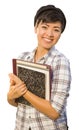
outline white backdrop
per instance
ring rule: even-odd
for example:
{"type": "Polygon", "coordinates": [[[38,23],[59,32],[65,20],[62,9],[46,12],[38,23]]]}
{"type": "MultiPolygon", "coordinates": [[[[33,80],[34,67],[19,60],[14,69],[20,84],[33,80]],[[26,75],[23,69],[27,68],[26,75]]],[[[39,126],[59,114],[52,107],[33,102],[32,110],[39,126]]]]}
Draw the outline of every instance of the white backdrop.
{"type": "Polygon", "coordinates": [[[78,45],[79,40],[78,37],[79,25],[78,11],[79,13],[78,1],[74,0],[39,0],[35,1],[29,0],[28,2],[25,0],[1,0],[0,3],[0,51],[0,130],[14,130],[15,123],[16,109],[17,108],[13,107],[7,103],[7,94],[9,87],[9,82],[8,73],[13,71],[12,70],[12,58],[17,57],[21,52],[26,51],[31,51],[36,45],[36,38],[34,33],[33,22],[34,16],[38,8],[43,5],[49,4],[53,4],[61,8],[64,12],[66,16],[67,20],[67,26],[65,31],[62,35],[62,36],[57,45],[57,48],[61,51],[69,58],[71,63],[72,81],[70,93],[70,97],[68,99],[67,111],[68,117],[69,130],[77,130],[79,129],[78,116],[78,107],[79,105],[78,100],[79,96],[78,91],[78,83],[79,85],[78,78],[79,62],[77,56],[78,58],[79,52],[78,45]]]}

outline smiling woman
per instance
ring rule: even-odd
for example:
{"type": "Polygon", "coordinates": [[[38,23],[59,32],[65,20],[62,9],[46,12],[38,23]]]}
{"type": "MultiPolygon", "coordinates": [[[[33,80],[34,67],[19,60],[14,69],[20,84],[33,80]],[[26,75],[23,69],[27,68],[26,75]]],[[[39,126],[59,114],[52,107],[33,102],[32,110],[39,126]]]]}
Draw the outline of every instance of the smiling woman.
{"type": "MultiPolygon", "coordinates": [[[[38,41],[41,41],[39,42],[38,42],[38,46],[37,51],[39,48],[39,50],[43,48],[44,50],[43,49],[43,54],[42,54],[42,50],[40,54],[40,56],[39,54],[37,61],[41,56],[42,58],[42,55],[46,54],[44,53],[48,53],[47,52],[50,48],[56,44],[59,39],[61,35],[61,23],[60,22],[50,23],[41,23],[43,22],[39,23],[39,25],[35,27],[35,33],[36,31],[38,41]]],[[[36,53],[36,57],[38,54],[38,50],[36,53]]]]}
{"type": "MultiPolygon", "coordinates": [[[[70,63],[69,61],[64,54],[60,53],[56,48],[55,50],[55,46],[60,38],[61,34],[64,32],[66,24],[66,20],[65,16],[63,12],[60,8],[56,7],[53,5],[44,5],[38,9],[34,18],[34,25],[35,31],[37,38],[37,47],[31,52],[26,52],[20,53],[22,54],[18,56],[18,59],[24,60],[30,62],[34,62],[38,64],[43,64],[50,65],[51,67],[51,72],[53,76],[51,77],[50,99],[49,100],[39,97],[29,90],[27,90],[27,83],[25,84],[19,77],[14,75],[15,74],[9,74],[10,82],[10,86],[9,90],[7,94],[7,99],[10,104],[14,106],[17,106],[17,110],[16,119],[15,130],[26,130],[30,129],[35,130],[54,130],[67,130],[68,128],[66,110],[67,99],[69,94],[71,79],[70,63]],[[32,105],[30,106],[15,102],[16,96],[18,99],[21,95],[22,96],[32,105]]],[[[46,86],[49,87],[50,87],[50,86],[46,86]]]]}

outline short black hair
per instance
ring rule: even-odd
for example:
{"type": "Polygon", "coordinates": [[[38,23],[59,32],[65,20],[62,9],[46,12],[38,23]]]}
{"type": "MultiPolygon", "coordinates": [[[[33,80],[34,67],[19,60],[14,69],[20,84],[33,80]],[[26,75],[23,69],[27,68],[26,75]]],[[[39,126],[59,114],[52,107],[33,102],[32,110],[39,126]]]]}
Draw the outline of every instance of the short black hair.
{"type": "Polygon", "coordinates": [[[62,10],[58,8],[53,5],[45,5],[47,6],[43,6],[38,9],[34,18],[34,27],[37,23],[37,26],[42,20],[43,24],[45,22],[46,23],[50,23],[59,21],[61,23],[62,27],[62,33],[64,31],[66,24],[66,18],[62,10]]]}

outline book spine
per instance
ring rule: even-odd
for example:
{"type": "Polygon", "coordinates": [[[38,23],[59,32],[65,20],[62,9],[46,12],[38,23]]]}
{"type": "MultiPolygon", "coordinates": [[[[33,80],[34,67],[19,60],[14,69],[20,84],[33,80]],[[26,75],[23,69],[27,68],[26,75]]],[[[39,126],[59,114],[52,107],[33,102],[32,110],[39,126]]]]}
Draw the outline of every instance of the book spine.
{"type": "Polygon", "coordinates": [[[51,67],[51,65],[49,70],[50,78],[50,98],[51,100],[51,95],[52,83],[53,75],[53,71],[51,67]]]}
{"type": "Polygon", "coordinates": [[[13,72],[16,76],[17,75],[16,66],[17,68],[16,63],[16,59],[13,59],[12,62],[13,68],[13,72]]]}

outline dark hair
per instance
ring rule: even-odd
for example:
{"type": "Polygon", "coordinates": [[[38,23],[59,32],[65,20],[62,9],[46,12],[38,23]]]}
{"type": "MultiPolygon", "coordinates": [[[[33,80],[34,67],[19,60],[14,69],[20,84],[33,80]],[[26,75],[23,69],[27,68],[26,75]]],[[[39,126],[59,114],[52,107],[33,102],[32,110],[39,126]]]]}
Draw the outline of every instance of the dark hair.
{"type": "Polygon", "coordinates": [[[58,8],[53,5],[45,5],[47,6],[43,6],[39,8],[34,18],[34,27],[37,23],[37,27],[38,25],[42,20],[43,24],[45,22],[46,23],[57,22],[57,21],[61,22],[62,26],[62,33],[64,31],[66,24],[66,19],[64,14],[61,9],[58,8]]]}

